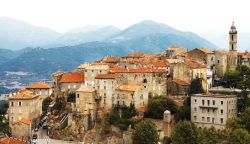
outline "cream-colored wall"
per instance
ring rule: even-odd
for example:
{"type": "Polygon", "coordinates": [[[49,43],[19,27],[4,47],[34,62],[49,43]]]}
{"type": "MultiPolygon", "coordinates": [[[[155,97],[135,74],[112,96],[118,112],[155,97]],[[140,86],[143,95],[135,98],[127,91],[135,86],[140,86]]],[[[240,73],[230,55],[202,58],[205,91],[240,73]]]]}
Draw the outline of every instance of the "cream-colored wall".
{"type": "Polygon", "coordinates": [[[31,134],[31,125],[29,125],[21,123],[17,123],[13,125],[11,125],[12,132],[12,136],[15,138],[19,139],[23,139],[29,141],[32,135],[31,134]]]}
{"type": "Polygon", "coordinates": [[[10,122],[15,122],[22,119],[27,119],[32,121],[38,119],[42,113],[42,98],[41,100],[39,95],[38,97],[35,98],[30,100],[22,100],[24,99],[16,100],[9,100],[9,106],[8,113],[10,122]],[[18,104],[20,101],[22,104],[20,107],[18,104]],[[12,101],[14,104],[14,106],[11,106],[12,101]]]}
{"type": "Polygon", "coordinates": [[[201,127],[209,127],[213,126],[220,129],[224,127],[228,118],[236,117],[237,113],[237,98],[236,96],[232,97],[219,97],[197,96],[191,96],[191,121],[201,127]],[[210,121],[210,122],[207,121],[207,117],[209,117],[210,121]],[[204,105],[202,104],[202,100],[204,100],[204,105]],[[208,99],[210,102],[209,106],[208,104],[208,99]],[[212,118],[214,118],[214,122],[212,122],[212,118]],[[223,120],[222,124],[221,122],[221,117],[223,120]],[[214,106],[213,101],[215,101],[215,105],[214,106]],[[203,122],[202,117],[204,117],[204,121],[203,122]],[[223,104],[221,104],[221,101],[223,101],[223,104]],[[223,113],[221,113],[221,110],[223,110],[223,113]],[[196,115],[196,119],[195,121],[195,117],[196,115]],[[208,111],[209,108],[209,113],[208,111]],[[196,99],[196,103],[195,101],[196,99]],[[213,110],[214,108],[214,112],[213,110]]]}
{"type": "Polygon", "coordinates": [[[85,85],[86,84],[91,86],[95,86],[95,77],[99,74],[106,74],[108,73],[108,69],[85,69],[84,76],[85,85]]]}
{"type": "Polygon", "coordinates": [[[207,81],[206,68],[201,68],[191,69],[190,66],[187,65],[183,63],[178,63],[174,65],[173,70],[173,79],[178,79],[183,80],[189,83],[191,83],[192,80],[198,77],[198,78],[202,78],[202,86],[205,91],[207,90],[207,81]]]}
{"type": "Polygon", "coordinates": [[[115,96],[115,89],[118,85],[117,86],[118,80],[116,79],[96,79],[95,81],[96,85],[95,87],[97,91],[98,95],[102,97],[101,102],[101,107],[106,108],[104,109],[110,110],[112,108],[114,96],[115,96]]]}
{"type": "Polygon", "coordinates": [[[123,104],[127,106],[131,106],[130,105],[132,102],[135,106],[135,108],[140,108],[138,107],[144,106],[148,104],[148,92],[147,88],[141,87],[143,88],[141,88],[134,92],[128,91],[116,90],[115,99],[114,104],[115,102],[115,105],[123,105],[123,104]],[[119,104],[118,103],[119,101],[119,104]]]}
{"type": "Polygon", "coordinates": [[[61,91],[63,92],[70,91],[74,92],[82,86],[85,84],[83,83],[61,83],[61,91]]]}
{"type": "Polygon", "coordinates": [[[220,53],[215,51],[215,73],[217,77],[221,78],[223,77],[225,72],[226,72],[227,66],[227,55],[223,54],[220,53]]]}
{"type": "Polygon", "coordinates": [[[52,89],[51,88],[49,89],[27,89],[35,93],[36,94],[38,94],[44,96],[50,96],[52,93],[52,89]]]}
{"type": "Polygon", "coordinates": [[[85,114],[89,114],[91,111],[96,109],[96,104],[95,99],[96,93],[94,92],[76,92],[76,109],[77,111],[85,114]]]}

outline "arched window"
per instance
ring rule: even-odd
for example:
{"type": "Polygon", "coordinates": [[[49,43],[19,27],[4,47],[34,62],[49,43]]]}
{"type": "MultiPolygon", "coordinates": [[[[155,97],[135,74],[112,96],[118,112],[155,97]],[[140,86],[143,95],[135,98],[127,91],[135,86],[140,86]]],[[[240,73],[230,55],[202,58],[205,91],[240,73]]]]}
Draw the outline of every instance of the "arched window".
{"type": "Polygon", "coordinates": [[[143,83],[147,83],[147,79],[145,79],[147,78],[143,79],[143,83]]]}

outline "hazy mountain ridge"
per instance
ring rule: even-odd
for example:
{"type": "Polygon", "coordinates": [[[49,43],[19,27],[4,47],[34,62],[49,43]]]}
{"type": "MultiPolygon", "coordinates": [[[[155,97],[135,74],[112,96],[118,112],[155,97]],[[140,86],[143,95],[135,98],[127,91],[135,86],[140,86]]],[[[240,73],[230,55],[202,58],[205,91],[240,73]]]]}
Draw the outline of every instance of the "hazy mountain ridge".
{"type": "MultiPolygon", "coordinates": [[[[57,70],[69,71],[84,62],[90,62],[108,55],[116,55],[118,56],[134,52],[156,53],[164,51],[168,46],[175,45],[180,45],[189,49],[192,49],[198,47],[207,47],[211,49],[217,48],[216,46],[195,34],[190,32],[186,32],[180,31],[163,24],[150,21],[144,21],[129,27],[122,31],[112,26],[96,29],[98,30],[91,30],[87,32],[78,32],[74,31],[72,37],[70,31],[68,34],[67,39],[73,39],[65,45],[71,45],[78,42],[79,37],[83,40],[89,39],[93,42],[84,42],[80,44],[72,46],[64,46],[48,48],[28,48],[16,51],[12,51],[8,50],[0,54],[0,58],[4,60],[0,64],[0,72],[9,71],[23,71],[38,75],[47,78],[53,72],[57,70]],[[7,57],[3,55],[10,55],[7,57]]],[[[62,34],[57,39],[61,40],[62,34]]],[[[59,44],[63,43],[63,39],[59,44]]]]}

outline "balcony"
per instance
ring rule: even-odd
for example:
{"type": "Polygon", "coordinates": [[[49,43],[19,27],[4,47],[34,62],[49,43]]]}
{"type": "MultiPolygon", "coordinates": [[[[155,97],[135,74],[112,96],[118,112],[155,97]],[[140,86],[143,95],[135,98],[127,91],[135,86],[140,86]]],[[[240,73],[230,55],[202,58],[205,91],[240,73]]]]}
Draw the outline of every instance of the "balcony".
{"type": "Polygon", "coordinates": [[[215,105],[202,105],[198,107],[202,108],[206,108],[217,109],[219,108],[215,105]]]}

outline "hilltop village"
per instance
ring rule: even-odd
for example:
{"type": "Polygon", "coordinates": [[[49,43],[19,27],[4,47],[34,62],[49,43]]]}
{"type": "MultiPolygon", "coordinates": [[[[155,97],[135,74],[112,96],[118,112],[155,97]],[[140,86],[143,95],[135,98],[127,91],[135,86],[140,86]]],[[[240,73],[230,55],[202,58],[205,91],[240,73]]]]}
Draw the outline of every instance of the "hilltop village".
{"type": "MultiPolygon", "coordinates": [[[[238,112],[237,105],[237,96],[224,93],[217,94],[211,92],[222,80],[227,70],[234,69],[239,65],[250,65],[250,53],[237,51],[237,29],[232,23],[229,33],[229,47],[227,51],[223,50],[211,50],[208,48],[196,48],[190,50],[178,45],[171,46],[161,53],[151,54],[136,52],[119,57],[115,56],[107,56],[95,61],[91,63],[84,63],[73,70],[69,72],[65,72],[59,71],[52,73],[52,83],[48,84],[41,82],[34,83],[19,91],[9,94],[9,104],[8,115],[9,125],[12,130],[12,136],[15,140],[20,139],[28,141],[36,134],[40,138],[40,126],[47,130],[48,139],[57,139],[65,141],[71,141],[109,143],[132,143],[133,125],[129,124],[122,127],[119,122],[110,122],[110,115],[114,114],[114,109],[117,109],[118,114],[121,118],[123,114],[123,109],[135,109],[134,114],[127,119],[138,121],[148,117],[149,105],[155,98],[164,97],[174,102],[178,109],[184,106],[188,97],[190,97],[191,108],[190,119],[197,127],[208,128],[213,126],[216,129],[225,129],[226,122],[230,118],[236,117],[238,112]],[[195,80],[198,80],[203,93],[193,94],[190,96],[190,87],[195,80]]],[[[163,141],[165,137],[169,137],[176,124],[176,111],[169,109],[165,109],[160,119],[149,118],[157,127],[159,137],[159,141],[163,141]]]]}

